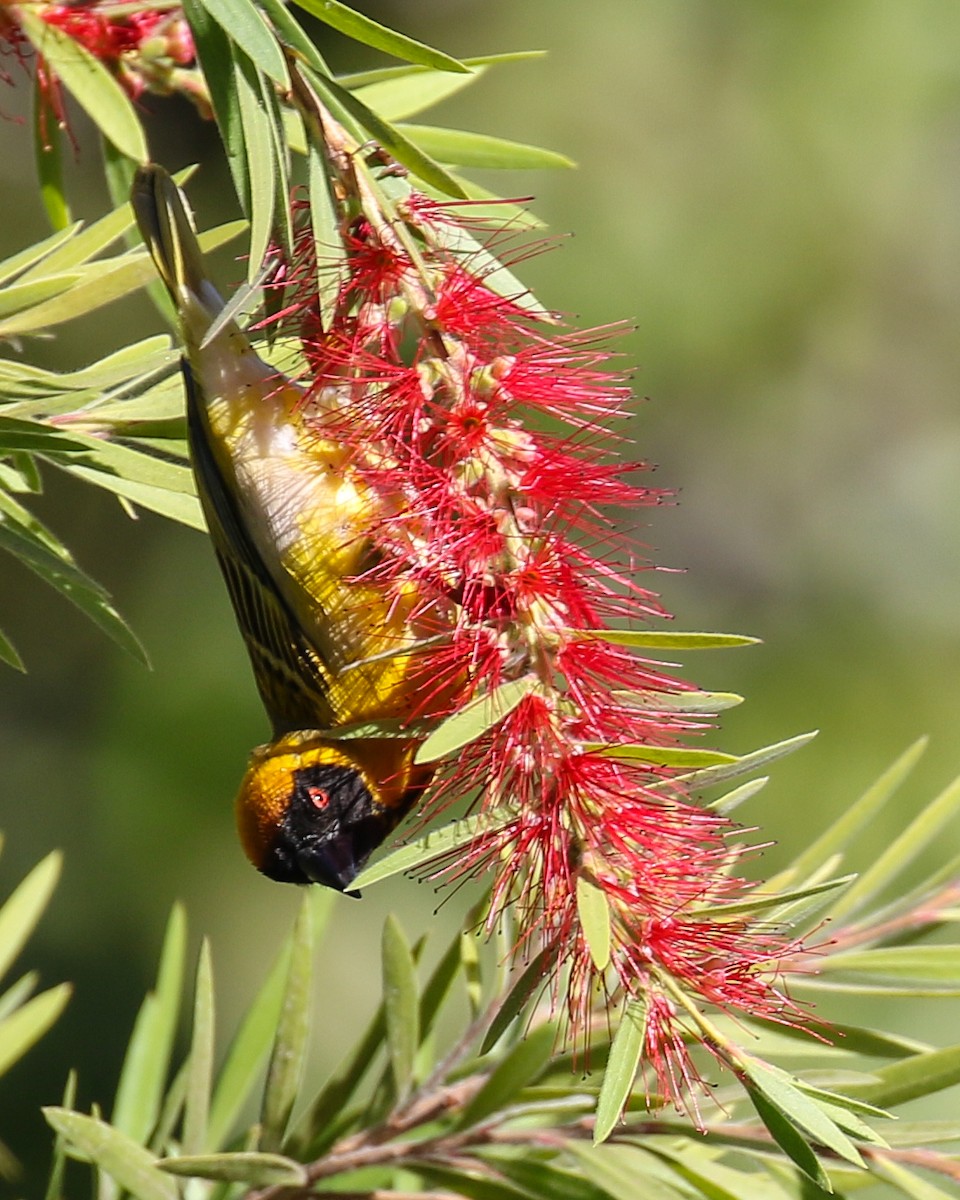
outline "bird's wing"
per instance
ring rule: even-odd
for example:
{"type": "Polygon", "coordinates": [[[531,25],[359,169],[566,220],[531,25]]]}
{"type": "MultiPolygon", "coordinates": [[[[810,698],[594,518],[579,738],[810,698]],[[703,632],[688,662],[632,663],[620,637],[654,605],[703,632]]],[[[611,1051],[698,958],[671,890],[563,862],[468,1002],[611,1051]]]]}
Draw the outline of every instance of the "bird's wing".
{"type": "Polygon", "coordinates": [[[218,559],[251,661],[260,694],[276,733],[305,728],[327,728],[335,722],[329,702],[329,670],[277,588],[269,570],[253,542],[238,511],[235,496],[224,479],[211,446],[198,387],[188,361],[182,361],[186,386],[188,421],[192,457],[201,499],[218,559]]]}

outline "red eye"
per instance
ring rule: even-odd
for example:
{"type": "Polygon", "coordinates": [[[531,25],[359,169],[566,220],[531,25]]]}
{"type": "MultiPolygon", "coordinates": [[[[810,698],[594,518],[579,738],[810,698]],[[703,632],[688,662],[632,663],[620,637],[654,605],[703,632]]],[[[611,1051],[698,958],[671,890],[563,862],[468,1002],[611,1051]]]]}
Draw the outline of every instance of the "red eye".
{"type": "Polygon", "coordinates": [[[310,801],[316,808],[321,810],[326,808],[330,802],[330,797],[327,791],[320,787],[314,786],[310,786],[307,790],[310,801]]]}

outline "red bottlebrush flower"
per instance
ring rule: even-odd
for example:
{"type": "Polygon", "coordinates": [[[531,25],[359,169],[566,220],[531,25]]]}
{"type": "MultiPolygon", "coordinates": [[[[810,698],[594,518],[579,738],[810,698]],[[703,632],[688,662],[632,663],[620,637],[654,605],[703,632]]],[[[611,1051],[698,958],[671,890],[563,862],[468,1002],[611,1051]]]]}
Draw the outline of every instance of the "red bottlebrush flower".
{"type": "MultiPolygon", "coordinates": [[[[585,1039],[597,990],[645,1003],[645,1056],[661,1092],[679,1102],[699,1078],[688,1053],[690,1032],[722,1060],[722,1049],[694,1028],[697,1005],[792,1023],[800,1015],[776,983],[779,962],[790,947],[743,916],[724,919],[722,908],[747,887],[731,873],[730,822],[690,802],[673,752],[704,725],[682,702],[694,687],[616,640],[607,623],[615,619],[634,628],[666,615],[655,594],[636,582],[639,564],[616,532],[608,508],[660,504],[666,493],[624,479],[643,465],[611,461],[612,423],[626,414],[629,389],[611,366],[610,329],[573,333],[539,318],[522,290],[505,289],[489,250],[472,239],[477,223],[414,192],[387,219],[344,167],[343,190],[364,213],[343,222],[341,257],[332,265],[318,262],[309,222],[297,238],[290,262],[277,251],[282,330],[299,338],[306,366],[304,415],[323,439],[352,447],[349,469],[379,501],[366,533],[372,548],[361,581],[407,604],[423,640],[414,677],[421,689],[414,712],[435,720],[486,703],[491,710],[444,768],[422,811],[425,818],[465,795],[492,823],[437,873],[461,877],[489,870],[493,878],[488,928],[512,907],[520,954],[553,947],[553,987],[565,978],[566,1008],[575,1038],[585,1039]],[[317,274],[337,270],[334,301],[324,310],[316,286],[317,274]],[[600,936],[586,927],[584,905],[599,913],[600,936]]],[[[507,241],[514,232],[492,230],[488,242],[507,241]]]]}

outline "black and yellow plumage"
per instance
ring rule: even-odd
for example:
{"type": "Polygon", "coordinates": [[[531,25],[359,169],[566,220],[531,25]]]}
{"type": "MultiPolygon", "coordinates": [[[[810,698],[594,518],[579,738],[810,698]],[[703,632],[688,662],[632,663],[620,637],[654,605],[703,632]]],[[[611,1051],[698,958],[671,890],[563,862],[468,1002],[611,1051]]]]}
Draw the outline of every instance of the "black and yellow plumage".
{"type": "Polygon", "coordinates": [[[412,763],[417,743],[411,737],[332,739],[329,732],[362,721],[409,718],[413,707],[410,615],[415,598],[391,595],[363,579],[373,552],[370,536],[381,500],[350,467],[351,448],[324,438],[300,388],[261,359],[235,322],[230,321],[203,345],[224,304],[206,275],[203,258],[178,189],[163,169],[151,166],[138,170],[132,200],[141,233],[178,311],[183,347],[190,449],[202,507],[273,732],[272,741],[254,750],[237,799],[237,818],[243,846],[254,865],[275,880],[347,888],[370,852],[387,836],[429,783],[430,771],[412,763]]]}

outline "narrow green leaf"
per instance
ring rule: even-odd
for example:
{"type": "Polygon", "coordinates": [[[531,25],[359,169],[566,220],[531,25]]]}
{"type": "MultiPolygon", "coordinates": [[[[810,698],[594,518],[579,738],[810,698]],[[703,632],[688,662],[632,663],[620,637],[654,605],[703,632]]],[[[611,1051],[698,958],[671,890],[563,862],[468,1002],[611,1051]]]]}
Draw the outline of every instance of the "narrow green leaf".
{"type": "Polygon", "coordinates": [[[696,1153],[701,1147],[685,1147],[678,1151],[657,1141],[649,1146],[649,1152],[668,1165],[683,1181],[696,1189],[696,1195],[707,1200],[764,1200],[785,1200],[784,1193],[755,1170],[749,1172],[737,1170],[718,1162],[714,1158],[696,1153]]]}
{"type": "Polygon", "coordinates": [[[34,47],[92,120],[120,151],[139,162],[146,161],[149,155],[142,127],[130,99],[116,80],[94,55],[66,32],[44,21],[26,6],[17,7],[16,21],[34,47]]]}
{"type": "Polygon", "coordinates": [[[792,753],[806,745],[817,736],[817,731],[812,731],[782,741],[741,756],[732,764],[705,768],[681,777],[692,788],[701,790],[757,770],[792,753]]]}
{"type": "MultiPolygon", "coordinates": [[[[779,909],[796,903],[802,900],[835,890],[850,883],[857,876],[852,874],[793,891],[767,895],[763,892],[753,892],[749,897],[739,901],[693,908],[697,916],[709,916],[721,919],[727,916],[764,911],[768,909],[779,909]]],[[[818,972],[824,970],[826,960],[818,958],[817,963],[818,972]]]]}
{"type": "Polygon", "coordinates": [[[477,81],[485,71],[486,67],[480,67],[466,74],[453,74],[449,72],[417,68],[407,68],[405,73],[377,80],[358,86],[341,77],[339,82],[354,91],[365,104],[386,119],[393,122],[406,120],[454,95],[477,81]]]}
{"type": "Polygon", "coordinates": [[[529,1032],[509,1051],[465,1108],[457,1122],[457,1127],[463,1129],[476,1125],[508,1105],[524,1087],[536,1080],[547,1066],[556,1042],[557,1032],[554,1024],[543,1024],[529,1032]]]}
{"type": "Polygon", "coordinates": [[[0,261],[0,284],[4,284],[11,279],[37,265],[42,263],[58,249],[77,235],[81,227],[81,222],[77,221],[66,228],[58,231],[5,259],[0,261]]]}
{"type": "Polygon", "coordinates": [[[206,525],[199,502],[195,496],[112,475],[101,470],[78,464],[65,463],[60,464],[67,472],[99,487],[109,490],[141,507],[196,530],[205,531],[206,525]]]}
{"type": "Polygon", "coordinates": [[[4,633],[0,629],[0,660],[6,663],[10,666],[22,672],[26,672],[26,667],[21,657],[13,645],[4,633]]]}
{"type": "Polygon", "coordinates": [[[0,1074],[2,1074],[28,1050],[55,1022],[63,1010],[71,994],[71,987],[66,984],[60,984],[34,997],[0,1022],[0,1074]]]}
{"type": "Polygon", "coordinates": [[[739,762],[737,756],[713,750],[684,747],[659,747],[647,744],[617,744],[594,742],[583,743],[584,750],[626,760],[645,762],[655,765],[678,767],[705,767],[739,762]]]}
{"type": "Polygon", "coordinates": [[[648,648],[670,650],[714,649],[759,644],[761,640],[752,636],[717,633],[668,631],[595,629],[572,629],[567,631],[575,639],[601,640],[614,644],[624,645],[636,648],[648,648]]]}
{"type": "Polygon", "coordinates": [[[382,933],[382,969],[387,1041],[395,1092],[398,1098],[404,1098],[410,1089],[416,1052],[420,1042],[419,1019],[419,996],[415,965],[409,944],[398,922],[391,914],[385,921],[382,933]]]}
{"type": "MultiPolygon", "coordinates": [[[[55,296],[0,321],[0,335],[8,337],[18,334],[35,333],[56,325],[88,314],[137,290],[155,278],[155,272],[151,261],[145,252],[118,254],[112,258],[83,265],[78,268],[80,278],[75,285],[55,296]]],[[[238,221],[207,231],[198,237],[202,248],[209,251],[230,240],[246,227],[246,222],[238,221]]],[[[26,283],[29,277],[25,275],[20,283],[26,283]]]]}
{"type": "Polygon", "coordinates": [[[594,967],[599,971],[604,971],[610,963],[611,951],[611,921],[609,904],[606,895],[602,889],[583,874],[577,878],[576,890],[577,910],[583,936],[587,944],[594,967]]]}
{"type": "Polygon", "coordinates": [[[791,1120],[759,1090],[748,1086],[747,1091],[758,1115],[774,1141],[799,1170],[804,1175],[823,1191],[832,1194],[833,1187],[822,1165],[807,1140],[791,1120]]]}
{"type": "Polygon", "coordinates": [[[46,276],[42,278],[8,286],[0,292],[0,317],[5,319],[29,309],[51,298],[67,291],[83,277],[78,273],[46,276]]]}
{"type": "Polygon", "coordinates": [[[156,1158],[128,1135],[96,1118],[54,1107],[42,1110],[47,1121],[66,1141],[71,1148],[98,1165],[123,1188],[139,1200],[178,1200],[178,1190],[175,1182],[156,1167],[156,1158]]]}
{"type": "Polygon", "coordinates": [[[250,1095],[266,1061],[281,1014],[289,969],[290,947],[288,942],[283,948],[236,1034],[219,1074],[210,1107],[208,1123],[208,1145],[221,1147],[228,1137],[239,1114],[250,1095]]]}
{"type": "Polygon", "coordinates": [[[249,59],[235,51],[235,65],[234,80],[242,126],[249,184],[249,194],[245,199],[245,210],[250,221],[250,249],[248,261],[248,283],[258,276],[270,245],[274,222],[276,194],[275,181],[277,166],[274,157],[274,140],[268,115],[264,110],[256,69],[249,59]]]}
{"type": "Polygon", "coordinates": [[[485,1035],[479,1053],[484,1056],[492,1049],[509,1026],[552,973],[559,951],[557,943],[551,943],[544,947],[522,972],[499,1003],[496,1013],[485,1035]]]}
{"type": "Polygon", "coordinates": [[[933,1094],[960,1082],[960,1043],[948,1047],[915,1055],[884,1067],[874,1072],[877,1077],[876,1082],[860,1084],[852,1083],[845,1090],[854,1096],[884,1109],[890,1109],[912,1100],[933,1094]]]}
{"type": "Polygon", "coordinates": [[[482,169],[540,170],[545,169],[571,168],[576,165],[570,158],[555,151],[494,136],[462,130],[415,124],[402,124],[397,127],[420,149],[438,161],[458,166],[482,169]]]}
{"type": "Polygon", "coordinates": [[[520,679],[508,681],[470,702],[438,726],[426,739],[417,751],[414,762],[421,764],[436,761],[451,754],[481,737],[518,707],[525,698],[537,690],[538,682],[534,676],[525,676],[520,679]]]}
{"type": "Polygon", "coordinates": [[[465,193],[458,183],[444,168],[418,147],[395,126],[384,120],[353,94],[327,77],[311,71],[310,79],[322,97],[344,111],[367,131],[373,139],[390,155],[426,184],[449,196],[460,199],[465,198],[465,193]]]}
{"type": "Polygon", "coordinates": [[[463,940],[470,936],[458,930],[448,945],[447,949],[434,968],[420,996],[419,1021],[418,1019],[421,1045],[433,1030],[434,1024],[452,985],[460,971],[463,960],[461,948],[463,940]]]}
{"type": "Polygon", "coordinates": [[[72,224],[72,215],[64,191],[62,165],[62,148],[63,134],[59,123],[52,118],[43,90],[40,73],[36,71],[34,81],[33,118],[34,152],[41,200],[52,228],[56,231],[67,230],[72,224]]]}
{"type": "Polygon", "coordinates": [[[317,279],[319,310],[324,327],[328,327],[343,280],[345,259],[339,233],[339,222],[331,190],[332,185],[323,156],[314,143],[308,145],[308,186],[311,222],[318,273],[317,279]]]}
{"type": "MultiPolygon", "coordinates": [[[[416,1175],[434,1188],[443,1189],[439,1192],[432,1190],[425,1194],[430,1197],[436,1196],[445,1200],[532,1200],[529,1193],[485,1172],[465,1166],[450,1166],[437,1161],[425,1161],[416,1165],[416,1175]]],[[[417,1192],[418,1197],[425,1193],[417,1192]]]]}
{"type": "Polygon", "coordinates": [[[314,70],[325,75],[332,74],[313,41],[281,0],[259,0],[259,5],[276,32],[280,41],[286,46],[296,51],[301,60],[314,70]]]}
{"type": "Polygon", "coordinates": [[[684,691],[669,693],[646,691],[624,691],[616,690],[612,694],[617,701],[643,710],[666,711],[712,715],[743,703],[744,698],[738,694],[722,692],[684,691]]]}
{"type": "Polygon", "coordinates": [[[276,37],[255,5],[247,0],[202,0],[203,6],[221,27],[231,41],[263,72],[278,84],[285,93],[290,90],[290,79],[282,49],[276,37]]]}
{"type": "Polygon", "coordinates": [[[863,1166],[863,1160],[857,1148],[815,1100],[797,1087],[786,1072],[752,1058],[747,1061],[751,1092],[758,1091],[779,1111],[784,1118],[816,1142],[857,1166],[863,1166]]]}
{"type": "Polygon", "coordinates": [[[198,1155],[206,1148],[214,1052],[214,1000],[213,981],[209,942],[205,938],[201,945],[195,988],[193,1023],[187,1086],[185,1098],[182,1148],[184,1155],[198,1155]]]}
{"type": "Polygon", "coordinates": [[[512,816],[496,819],[481,813],[448,824],[386,855],[365,868],[357,877],[352,885],[355,890],[361,890],[394,876],[409,871],[414,871],[453,851],[472,842],[480,835],[489,836],[510,825],[516,818],[512,816]]]}
{"type": "Polygon", "coordinates": [[[154,992],[148,994],[138,1015],[126,1053],[117,1090],[113,1113],[113,1124],[119,1134],[127,1134],[141,1145],[148,1139],[158,1117],[176,1029],[183,981],[186,935],[186,924],[183,909],[175,904],[168,923],[154,992]]]}
{"type": "Polygon", "coordinates": [[[765,787],[769,781],[769,776],[763,776],[742,784],[707,804],[706,807],[727,816],[743,803],[750,799],[765,787]]]}
{"type": "Polygon", "coordinates": [[[58,881],[62,866],[62,855],[57,850],[49,854],[29,872],[0,909],[0,978],[6,973],[33,932],[47,904],[58,881]]]}
{"type": "Polygon", "coordinates": [[[817,960],[818,973],[829,975],[835,972],[860,976],[869,976],[885,980],[906,980],[923,984],[946,984],[953,995],[960,991],[960,945],[934,945],[885,947],[829,954],[817,960]]]}
{"type": "Polygon", "coordinates": [[[954,819],[960,809],[960,779],[956,779],[928,805],[861,875],[857,882],[832,908],[832,919],[837,920],[847,917],[861,909],[889,885],[940,833],[945,826],[954,819]]]}
{"type": "Polygon", "coordinates": [[[890,1144],[894,1146],[917,1147],[927,1145],[939,1145],[960,1141],[960,1118],[955,1119],[936,1119],[924,1121],[909,1121],[899,1120],[887,1133],[890,1144]]]}
{"type": "MultiPolygon", "coordinates": [[[[66,1141],[62,1134],[56,1133],[50,1173],[46,1190],[44,1196],[44,1200],[63,1200],[63,1184],[66,1165],[66,1141]]],[[[61,1108],[65,1110],[72,1110],[76,1102],[77,1076],[75,1071],[71,1070],[68,1075],[64,1090],[61,1108]]]]}
{"type": "Polygon", "coordinates": [[[39,972],[31,971],[23,975],[0,995],[0,1020],[5,1018],[21,1006],[33,993],[39,980],[39,972]]]}
{"type": "MultiPolygon", "coordinates": [[[[338,82],[353,90],[385,82],[410,78],[428,78],[437,74],[430,69],[411,64],[412,65],[399,65],[339,75],[338,82]]],[[[464,81],[461,77],[456,77],[455,82],[468,82],[481,76],[483,68],[545,58],[547,51],[529,50],[478,56],[460,59],[461,64],[470,69],[473,74],[464,81]]],[[[445,72],[439,77],[450,78],[445,72]]]]}
{"type": "Polygon", "coordinates": [[[294,1160],[279,1154],[246,1151],[233,1153],[184,1156],[160,1159],[157,1164],[160,1170],[176,1175],[228,1182],[237,1182],[259,1187],[304,1187],[309,1182],[305,1167],[294,1160]]]}
{"type": "Polygon", "coordinates": [[[690,1192],[688,1188],[681,1190],[666,1179],[652,1173],[655,1167],[666,1175],[666,1169],[656,1160],[633,1146],[606,1145],[592,1146],[583,1143],[569,1142],[567,1149],[577,1161],[582,1171],[591,1182],[600,1187],[613,1200],[689,1200],[690,1192]]]}
{"type": "Polygon", "coordinates": [[[928,738],[921,738],[910,746],[857,801],[842,812],[839,817],[802,852],[796,858],[788,869],[769,883],[772,889],[795,880],[804,880],[826,859],[844,847],[862,831],[869,827],[880,811],[910,773],[927,748],[928,738]]]}
{"type": "Polygon", "coordinates": [[[536,1200],[547,1198],[551,1200],[609,1200],[608,1193],[602,1191],[578,1173],[560,1168],[553,1163],[539,1160],[532,1156],[498,1159],[497,1169],[536,1200]]]}
{"type": "Polygon", "coordinates": [[[409,62],[443,71],[457,73],[470,73],[470,68],[451,56],[388,28],[335,0],[295,0],[298,6],[326,24],[355,41],[409,62]]]}
{"type": "Polygon", "coordinates": [[[646,1012],[642,1001],[628,1001],[625,1007],[612,1042],[597,1102],[593,1141],[595,1145],[605,1141],[618,1122],[630,1096],[644,1048],[646,1012]]]}
{"type": "Polygon", "coordinates": [[[309,1032],[312,964],[314,944],[312,899],[308,894],[301,905],[292,936],[290,961],[283,1006],[271,1053],[261,1112],[261,1135],[259,1149],[270,1153],[280,1151],[300,1084],[309,1032]]]}
{"type": "Polygon", "coordinates": [[[879,1155],[874,1161],[873,1173],[879,1178],[895,1186],[899,1191],[912,1200],[955,1200],[955,1192],[949,1193],[909,1171],[902,1165],[885,1156],[879,1155]]]}

